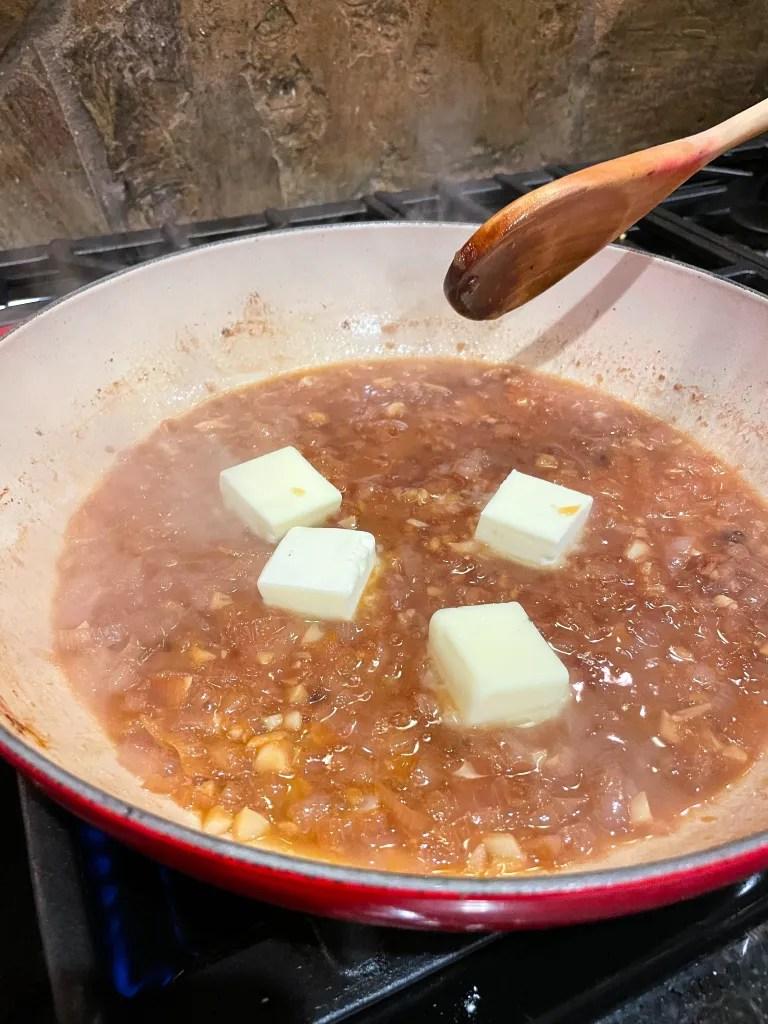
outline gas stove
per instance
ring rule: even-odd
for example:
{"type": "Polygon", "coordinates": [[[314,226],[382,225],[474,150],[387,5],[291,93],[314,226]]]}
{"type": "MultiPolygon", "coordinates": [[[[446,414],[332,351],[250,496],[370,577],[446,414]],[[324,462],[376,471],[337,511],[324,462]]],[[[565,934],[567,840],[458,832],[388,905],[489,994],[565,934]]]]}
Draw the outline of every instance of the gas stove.
{"type": "MultiPolygon", "coordinates": [[[[57,808],[22,779],[17,795],[10,769],[0,768],[0,805],[6,813],[0,863],[3,867],[6,949],[0,963],[0,1021],[100,1024],[185,1020],[188,1024],[228,1015],[284,1024],[381,1024],[397,1020],[458,1024],[588,1022],[604,1024],[639,1024],[651,1019],[678,1024],[768,1020],[768,874],[755,876],[734,887],[663,910],[611,922],[536,933],[464,936],[403,932],[328,921],[289,912],[220,892],[151,862],[57,808]]],[[[552,165],[536,172],[507,174],[459,183],[440,181],[427,190],[376,193],[349,201],[80,240],[56,240],[47,245],[0,253],[0,333],[81,284],[155,257],[206,243],[284,228],[381,220],[481,220],[507,203],[574,168],[552,165]]],[[[622,245],[680,260],[768,296],[768,137],[731,151],[697,175],[625,234],[622,245]]]]}

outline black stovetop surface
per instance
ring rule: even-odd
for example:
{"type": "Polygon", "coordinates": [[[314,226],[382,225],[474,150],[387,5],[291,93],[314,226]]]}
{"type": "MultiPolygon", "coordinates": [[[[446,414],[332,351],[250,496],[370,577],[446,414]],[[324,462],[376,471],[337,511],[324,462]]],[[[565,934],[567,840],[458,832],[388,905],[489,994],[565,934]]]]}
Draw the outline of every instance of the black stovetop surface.
{"type": "MultiPolygon", "coordinates": [[[[99,1024],[210,1021],[211,1017],[244,1016],[263,1024],[329,1024],[344,1019],[363,1024],[418,1020],[424,1024],[560,1024],[643,1024],[650,1020],[680,1024],[743,1024],[768,1020],[768,874],[754,877],[735,887],[663,910],[601,924],[502,936],[458,936],[403,932],[331,922],[276,909],[212,889],[150,862],[56,808],[23,781],[18,792],[11,769],[0,768],[0,805],[5,813],[0,854],[4,877],[5,945],[0,962],[0,1022],[99,1024]]],[[[212,241],[287,227],[375,220],[477,220],[569,169],[551,168],[460,183],[439,182],[427,190],[377,194],[345,202],[111,236],[69,241],[0,254],[0,325],[17,322],[78,285],[155,256],[212,241]]],[[[622,244],[681,260],[768,295],[768,138],[737,148],[701,172],[625,235],[622,244]]]]}

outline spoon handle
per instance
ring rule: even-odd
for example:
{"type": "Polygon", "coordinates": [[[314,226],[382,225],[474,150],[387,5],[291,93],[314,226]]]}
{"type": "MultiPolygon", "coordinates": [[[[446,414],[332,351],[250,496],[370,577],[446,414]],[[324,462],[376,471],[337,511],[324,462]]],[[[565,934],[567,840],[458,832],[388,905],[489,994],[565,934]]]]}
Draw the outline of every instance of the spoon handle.
{"type": "Polygon", "coordinates": [[[708,154],[707,161],[736,146],[768,130],[768,99],[765,99],[718,124],[691,137],[691,141],[696,140],[708,154]]]}

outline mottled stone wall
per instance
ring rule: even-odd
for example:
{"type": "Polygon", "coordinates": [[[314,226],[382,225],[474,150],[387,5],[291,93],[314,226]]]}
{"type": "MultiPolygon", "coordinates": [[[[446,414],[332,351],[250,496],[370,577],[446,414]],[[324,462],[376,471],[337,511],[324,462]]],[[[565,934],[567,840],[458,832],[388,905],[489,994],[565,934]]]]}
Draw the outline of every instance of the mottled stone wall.
{"type": "Polygon", "coordinates": [[[694,130],[768,94],[768,0],[376,0],[0,0],[0,246],[123,227],[247,212],[258,208],[359,194],[372,188],[417,185],[440,175],[484,175],[498,168],[534,167],[545,160],[597,158],[694,130]]]}

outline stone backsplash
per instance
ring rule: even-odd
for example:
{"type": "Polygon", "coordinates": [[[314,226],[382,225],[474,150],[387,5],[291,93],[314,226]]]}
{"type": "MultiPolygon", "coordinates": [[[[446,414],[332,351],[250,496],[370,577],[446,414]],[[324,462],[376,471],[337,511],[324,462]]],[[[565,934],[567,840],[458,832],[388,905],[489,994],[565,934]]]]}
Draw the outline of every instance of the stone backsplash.
{"type": "Polygon", "coordinates": [[[599,158],[696,130],[768,94],[768,0],[278,0],[0,0],[0,247],[162,222],[218,216],[426,183],[438,176],[474,176],[551,161],[599,158]]]}

